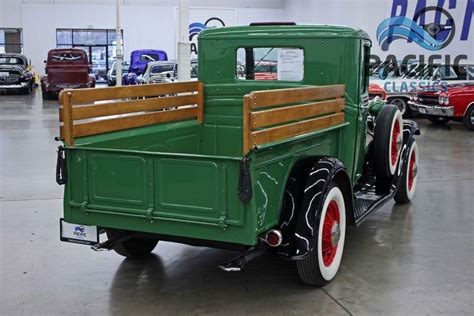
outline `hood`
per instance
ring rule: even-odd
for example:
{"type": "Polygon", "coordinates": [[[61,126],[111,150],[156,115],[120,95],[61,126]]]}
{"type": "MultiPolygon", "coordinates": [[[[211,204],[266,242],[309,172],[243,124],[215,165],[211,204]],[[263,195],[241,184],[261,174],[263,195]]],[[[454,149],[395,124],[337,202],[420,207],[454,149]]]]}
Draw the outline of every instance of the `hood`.
{"type": "Polygon", "coordinates": [[[474,94],[474,83],[466,83],[468,84],[464,84],[452,85],[448,86],[448,90],[445,94],[449,95],[447,96],[452,96],[460,94],[464,94],[468,93],[470,94],[474,94]]]}

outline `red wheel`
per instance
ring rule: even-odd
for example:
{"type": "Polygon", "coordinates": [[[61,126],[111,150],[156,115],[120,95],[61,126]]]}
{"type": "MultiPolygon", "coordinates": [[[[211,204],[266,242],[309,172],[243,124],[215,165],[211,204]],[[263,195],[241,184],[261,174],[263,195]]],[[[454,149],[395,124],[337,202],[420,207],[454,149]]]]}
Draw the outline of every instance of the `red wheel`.
{"type": "Polygon", "coordinates": [[[419,157],[418,148],[415,140],[410,147],[409,152],[408,159],[405,165],[405,169],[404,169],[401,182],[396,194],[394,198],[397,203],[404,204],[410,202],[413,198],[415,193],[418,175],[418,161],[419,157]]]}
{"type": "Polygon", "coordinates": [[[375,172],[378,179],[383,181],[392,178],[395,174],[397,169],[403,142],[403,127],[402,114],[395,105],[385,105],[377,116],[374,134],[374,160],[375,172]]]}
{"type": "Polygon", "coordinates": [[[322,286],[331,281],[336,275],[339,269],[342,258],[345,239],[346,223],[346,213],[344,197],[337,184],[333,182],[329,185],[328,192],[326,196],[321,210],[317,217],[317,239],[316,244],[307,257],[296,262],[299,276],[302,281],[307,284],[312,285],[322,286]]]}

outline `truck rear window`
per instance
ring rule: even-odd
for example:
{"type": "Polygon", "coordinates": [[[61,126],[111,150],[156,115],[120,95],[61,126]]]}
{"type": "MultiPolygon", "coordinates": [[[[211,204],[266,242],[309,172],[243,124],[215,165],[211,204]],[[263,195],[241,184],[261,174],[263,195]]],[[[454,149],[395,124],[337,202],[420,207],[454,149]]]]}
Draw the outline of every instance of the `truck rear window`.
{"type": "Polygon", "coordinates": [[[144,54],[140,55],[140,61],[160,61],[161,59],[159,54],[155,54],[149,53],[151,54],[144,54]]]}
{"type": "Polygon", "coordinates": [[[71,62],[83,60],[83,55],[79,53],[53,53],[51,56],[51,60],[57,62],[71,62]]]}
{"type": "Polygon", "coordinates": [[[237,51],[237,62],[236,77],[240,80],[257,80],[290,81],[302,81],[304,77],[304,52],[302,48],[278,47],[254,47],[248,48],[239,48],[237,51]]]}

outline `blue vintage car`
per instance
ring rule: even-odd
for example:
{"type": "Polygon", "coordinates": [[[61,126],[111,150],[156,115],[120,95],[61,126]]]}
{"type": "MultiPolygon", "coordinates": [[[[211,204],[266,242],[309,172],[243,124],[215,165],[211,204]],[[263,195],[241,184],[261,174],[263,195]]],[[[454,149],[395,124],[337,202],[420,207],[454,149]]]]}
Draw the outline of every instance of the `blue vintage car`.
{"type": "Polygon", "coordinates": [[[130,66],[127,73],[124,74],[122,79],[123,85],[129,85],[138,84],[137,79],[138,76],[144,73],[145,68],[148,63],[152,61],[167,61],[168,57],[166,52],[162,50],[148,49],[138,50],[132,51],[130,59],[130,66]]]}

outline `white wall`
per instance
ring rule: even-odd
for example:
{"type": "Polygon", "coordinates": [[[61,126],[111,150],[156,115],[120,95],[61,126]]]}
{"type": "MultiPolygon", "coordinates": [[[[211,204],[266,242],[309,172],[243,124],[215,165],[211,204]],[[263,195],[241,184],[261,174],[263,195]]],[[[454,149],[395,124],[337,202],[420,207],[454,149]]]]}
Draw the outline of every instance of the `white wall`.
{"type": "MultiPolygon", "coordinates": [[[[44,60],[49,50],[56,47],[56,28],[76,28],[115,29],[115,23],[114,0],[90,0],[86,1],[72,0],[0,0],[0,27],[22,27],[23,33],[24,53],[31,59],[35,69],[41,73],[44,71],[44,60]]],[[[165,50],[171,59],[176,57],[176,34],[177,30],[176,13],[177,0],[124,0],[122,8],[122,28],[124,32],[124,53],[127,57],[133,49],[154,48],[165,50]]],[[[248,0],[228,0],[224,1],[206,0],[191,0],[191,20],[193,16],[193,10],[199,12],[199,16],[203,16],[202,12],[208,11],[210,17],[225,11],[232,11],[233,21],[226,21],[226,25],[239,25],[257,21],[280,21],[284,14],[284,0],[275,0],[254,1],[248,0]]]]}
{"type": "MultiPolygon", "coordinates": [[[[393,0],[287,0],[285,6],[285,11],[291,19],[298,23],[309,24],[333,24],[348,25],[358,27],[368,32],[371,37],[373,42],[372,53],[380,56],[384,58],[389,54],[394,54],[401,59],[406,55],[411,54],[420,54],[429,55],[436,54],[456,56],[462,54],[466,54],[470,58],[470,62],[474,64],[474,16],[471,24],[469,41],[460,41],[460,37],[467,1],[457,1],[457,5],[455,9],[449,10],[453,17],[456,23],[457,29],[455,36],[451,44],[440,51],[432,52],[426,50],[413,43],[409,43],[405,40],[398,40],[394,41],[387,52],[382,51],[376,39],[376,31],[379,24],[385,19],[390,17],[392,8],[393,0]]],[[[416,8],[417,0],[408,0],[408,4],[407,17],[413,18],[414,12],[416,8]]],[[[436,0],[427,0],[427,6],[436,6],[438,1],[436,0]]],[[[447,8],[448,1],[446,1],[445,8],[447,8]]]]}

